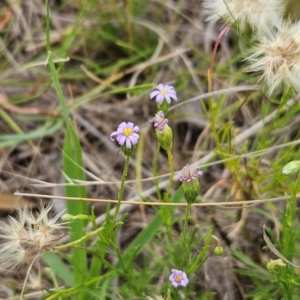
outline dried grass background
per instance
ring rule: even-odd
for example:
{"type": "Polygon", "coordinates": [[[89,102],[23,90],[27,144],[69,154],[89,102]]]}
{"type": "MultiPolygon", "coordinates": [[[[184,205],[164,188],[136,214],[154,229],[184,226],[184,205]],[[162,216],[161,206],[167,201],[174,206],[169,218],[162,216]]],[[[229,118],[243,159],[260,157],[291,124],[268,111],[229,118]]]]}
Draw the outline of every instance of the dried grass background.
{"type": "MultiPolygon", "coordinates": [[[[109,136],[121,121],[130,121],[142,127],[141,136],[143,140],[141,174],[142,178],[152,177],[152,164],[156,149],[155,134],[147,121],[156,113],[156,105],[145,92],[134,94],[124,93],[97,96],[107,91],[147,83],[176,83],[181,87],[178,92],[179,100],[188,99],[207,92],[207,71],[213,46],[222,25],[205,23],[200,1],[140,1],[140,15],[130,16],[126,7],[127,1],[82,1],[54,0],[50,2],[51,14],[51,45],[57,58],[70,58],[69,62],[58,64],[60,80],[68,104],[76,103],[77,98],[84,102],[71,112],[83,149],[84,162],[86,170],[105,181],[119,181],[125,160],[117,145],[110,141],[109,136]],[[122,43],[134,44],[131,39],[139,37],[144,48],[155,45],[155,50],[151,55],[134,58],[135,49],[127,49],[122,43]],[[107,29],[111,33],[113,29],[117,38],[111,41],[103,35],[107,29]],[[86,102],[92,93],[93,100],[86,102]],[[133,37],[127,32],[134,32],[133,37]]],[[[45,3],[41,0],[7,0],[0,3],[0,135],[14,134],[17,130],[4,117],[9,116],[24,133],[36,129],[49,118],[54,120],[59,117],[59,104],[48,69],[43,64],[31,67],[27,64],[46,62],[45,3]]],[[[220,258],[211,255],[198,277],[191,280],[198,282],[199,289],[218,292],[213,299],[245,299],[245,294],[255,287],[249,278],[239,276],[235,270],[247,267],[230,253],[230,246],[235,245],[259,265],[268,259],[269,254],[262,250],[264,244],[261,227],[269,221],[255,211],[236,208],[232,209],[200,207],[192,209],[193,225],[201,224],[203,234],[211,225],[215,226],[215,234],[221,238],[226,254],[220,258]]],[[[64,196],[63,187],[39,188],[31,185],[31,178],[52,183],[62,183],[62,154],[64,129],[60,128],[56,133],[8,146],[0,149],[0,216],[4,221],[10,211],[4,203],[11,203],[15,191],[64,196]]],[[[194,162],[212,151],[215,146],[206,117],[198,100],[174,109],[169,116],[174,135],[174,145],[173,152],[176,172],[189,163],[194,162]]],[[[237,185],[229,170],[221,163],[206,169],[201,182],[201,193],[211,201],[235,201],[255,198],[255,180],[246,177],[248,165],[242,166],[244,188],[237,185]]],[[[217,57],[218,65],[227,67],[226,72],[220,67],[214,80],[213,91],[233,86],[254,84],[256,79],[242,74],[233,76],[241,70],[241,62],[233,61],[237,48],[241,52],[246,51],[245,46],[232,32],[223,38],[217,57]]],[[[131,205],[125,208],[129,213],[119,238],[124,248],[154,215],[153,209],[131,205]]],[[[233,119],[235,131],[242,133],[261,119],[261,98],[249,102],[238,109],[233,119]]],[[[0,297],[5,298],[11,295],[12,282],[19,289],[26,270],[6,273],[0,269],[0,297]]],[[[92,198],[117,199],[118,185],[108,184],[88,187],[88,195],[92,198]]],[[[154,183],[150,181],[140,184],[134,183],[126,186],[124,198],[131,199],[142,191],[152,187],[154,183]]],[[[169,172],[166,154],[162,151],[159,157],[159,174],[165,174],[169,172]]],[[[225,95],[228,107],[238,99],[245,98],[247,92],[225,95]]],[[[134,156],[127,179],[136,179],[139,162],[134,156]]],[[[293,136],[297,129],[295,120],[291,120],[289,131],[283,134],[293,136]]],[[[98,217],[104,213],[106,205],[97,203],[95,207],[98,217]]],[[[52,200],[57,211],[64,209],[64,200],[52,200]]],[[[283,142],[282,132],[279,128],[276,136],[278,143],[283,142]]],[[[261,161],[261,173],[268,165],[268,161],[261,161]]],[[[176,216],[184,215],[183,207],[176,210],[176,216]]],[[[180,228],[174,228],[174,236],[179,236],[180,228]]],[[[35,202],[37,198],[18,200],[35,202]]],[[[275,219],[279,219],[279,211],[274,211],[275,219]]],[[[162,251],[157,245],[157,256],[162,251]]],[[[180,186],[177,181],[173,187],[180,186]]],[[[95,179],[88,175],[88,180],[95,179]]]]}

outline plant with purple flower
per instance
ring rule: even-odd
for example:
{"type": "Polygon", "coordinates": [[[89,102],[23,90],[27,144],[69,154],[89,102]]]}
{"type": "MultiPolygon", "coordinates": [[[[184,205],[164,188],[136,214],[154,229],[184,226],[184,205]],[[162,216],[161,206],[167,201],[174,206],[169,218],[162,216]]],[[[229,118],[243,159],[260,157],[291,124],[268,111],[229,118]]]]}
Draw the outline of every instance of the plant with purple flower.
{"type": "Polygon", "coordinates": [[[193,180],[197,179],[198,176],[202,176],[203,174],[203,172],[198,169],[200,168],[186,165],[182,170],[179,175],[180,181],[185,182],[189,182],[193,180]]]}
{"type": "Polygon", "coordinates": [[[127,122],[122,122],[118,127],[117,131],[113,132],[110,136],[110,139],[113,141],[117,140],[117,141],[122,147],[122,149],[126,155],[129,155],[127,149],[132,150],[132,146],[136,145],[139,139],[139,136],[137,132],[139,132],[139,127],[137,126],[133,126],[135,125],[131,122],[125,123],[127,122]]]}
{"type": "Polygon", "coordinates": [[[168,109],[172,99],[176,101],[177,101],[177,97],[176,92],[173,86],[161,84],[159,84],[153,88],[154,90],[150,93],[150,97],[151,99],[155,99],[158,105],[158,109],[163,111],[163,112],[167,113],[168,109]]]}
{"type": "Polygon", "coordinates": [[[150,122],[154,124],[156,137],[158,141],[162,148],[166,150],[166,151],[171,150],[172,146],[173,136],[172,130],[169,126],[168,124],[169,120],[165,118],[165,115],[163,111],[158,111],[155,116],[155,117],[150,120],[150,122]]]}
{"type": "Polygon", "coordinates": [[[155,90],[150,93],[150,99],[155,98],[156,102],[160,104],[162,104],[164,99],[166,100],[169,105],[171,103],[171,99],[173,99],[176,101],[177,101],[177,97],[176,92],[173,86],[161,84],[159,84],[153,88],[155,90]]]}
{"type": "Polygon", "coordinates": [[[169,279],[173,287],[177,288],[177,287],[181,286],[185,287],[188,284],[189,280],[187,277],[186,273],[182,271],[174,269],[171,269],[172,273],[169,277],[169,279]]]}
{"type": "Polygon", "coordinates": [[[123,195],[125,179],[127,175],[128,171],[130,158],[134,153],[136,146],[134,146],[138,143],[139,137],[139,127],[134,125],[132,122],[122,122],[118,127],[117,131],[115,131],[110,135],[110,139],[113,141],[117,140],[123,152],[126,156],[125,166],[123,171],[121,183],[120,190],[118,194],[118,201],[113,218],[113,223],[115,223],[117,215],[119,211],[123,195]]]}
{"type": "MultiPolygon", "coordinates": [[[[170,166],[171,175],[170,176],[170,181],[166,192],[164,198],[165,202],[168,199],[170,190],[173,180],[174,172],[174,168],[171,151],[173,143],[173,133],[171,128],[168,124],[169,120],[165,117],[165,113],[161,110],[156,113],[155,117],[150,120],[150,122],[154,124],[156,137],[159,144],[167,153],[168,157],[168,161],[170,166]]],[[[157,163],[157,158],[156,161],[157,163]]]]}

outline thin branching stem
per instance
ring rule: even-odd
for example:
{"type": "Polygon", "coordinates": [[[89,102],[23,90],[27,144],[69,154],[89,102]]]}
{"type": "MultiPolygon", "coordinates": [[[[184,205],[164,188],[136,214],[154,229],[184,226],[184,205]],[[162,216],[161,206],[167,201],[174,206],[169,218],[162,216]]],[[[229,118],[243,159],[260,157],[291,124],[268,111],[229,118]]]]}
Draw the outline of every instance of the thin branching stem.
{"type": "Polygon", "coordinates": [[[122,176],[120,189],[118,193],[118,201],[113,218],[113,223],[115,223],[116,219],[117,216],[120,209],[120,207],[123,197],[124,188],[125,184],[125,180],[127,176],[129,167],[130,157],[131,156],[126,156],[126,159],[124,168],[122,176]]]}
{"type": "Polygon", "coordinates": [[[169,198],[171,187],[173,183],[174,175],[174,168],[173,157],[171,151],[172,150],[167,150],[168,161],[170,169],[170,173],[169,184],[168,184],[166,192],[164,196],[164,202],[169,202],[169,198]]]}

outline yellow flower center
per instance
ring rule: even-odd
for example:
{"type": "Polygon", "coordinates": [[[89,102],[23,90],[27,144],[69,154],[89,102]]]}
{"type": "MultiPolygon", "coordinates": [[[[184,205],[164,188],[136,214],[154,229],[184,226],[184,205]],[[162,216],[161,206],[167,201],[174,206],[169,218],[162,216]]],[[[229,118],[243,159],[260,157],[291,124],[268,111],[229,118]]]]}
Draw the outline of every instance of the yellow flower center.
{"type": "Polygon", "coordinates": [[[126,130],[125,128],[123,132],[124,134],[124,135],[128,137],[129,136],[133,133],[133,130],[130,128],[126,128],[126,130]]]}
{"type": "Polygon", "coordinates": [[[180,283],[182,280],[182,276],[180,275],[176,275],[174,278],[177,283],[180,283]]]}
{"type": "Polygon", "coordinates": [[[163,89],[162,88],[161,93],[162,95],[166,95],[167,94],[167,90],[163,89]]]}

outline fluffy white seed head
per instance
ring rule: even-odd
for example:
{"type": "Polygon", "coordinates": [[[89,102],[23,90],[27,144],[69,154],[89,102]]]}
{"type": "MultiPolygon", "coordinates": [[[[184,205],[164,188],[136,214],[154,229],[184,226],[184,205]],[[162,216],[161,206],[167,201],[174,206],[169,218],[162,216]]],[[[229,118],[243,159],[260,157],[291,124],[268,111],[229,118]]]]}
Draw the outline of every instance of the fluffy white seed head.
{"type": "Polygon", "coordinates": [[[259,82],[268,88],[268,93],[270,94],[277,88],[284,84],[292,87],[299,91],[300,91],[300,22],[294,24],[284,21],[280,21],[278,24],[268,31],[260,34],[257,37],[257,45],[251,49],[252,55],[245,59],[249,62],[249,66],[245,71],[252,72],[262,73],[259,82]]]}
{"type": "Polygon", "coordinates": [[[9,216],[9,223],[0,222],[0,238],[1,242],[0,253],[0,264],[7,269],[12,269],[18,265],[23,263],[31,254],[35,255],[41,250],[45,248],[53,247],[56,241],[61,237],[60,230],[66,227],[66,223],[58,223],[59,219],[64,212],[62,212],[52,217],[49,217],[49,213],[52,208],[51,204],[45,207],[40,202],[39,211],[33,214],[27,207],[20,209],[18,209],[15,217],[9,216]]]}
{"type": "Polygon", "coordinates": [[[240,27],[244,28],[247,23],[254,29],[258,29],[260,31],[264,31],[269,29],[270,25],[275,24],[282,15],[283,14],[284,2],[283,0],[204,0],[203,5],[205,9],[204,12],[208,16],[206,20],[216,22],[221,19],[231,24],[237,21],[240,27]]]}

